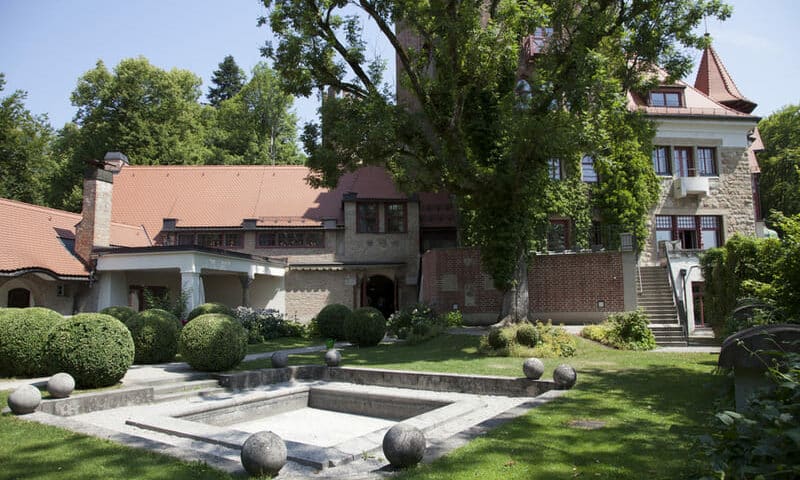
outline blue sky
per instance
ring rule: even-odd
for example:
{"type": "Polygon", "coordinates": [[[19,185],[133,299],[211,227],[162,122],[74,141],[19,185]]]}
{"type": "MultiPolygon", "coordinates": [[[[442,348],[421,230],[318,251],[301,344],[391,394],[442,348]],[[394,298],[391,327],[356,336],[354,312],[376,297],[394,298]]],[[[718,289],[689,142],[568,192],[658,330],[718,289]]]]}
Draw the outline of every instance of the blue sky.
{"type": "MultiPolygon", "coordinates": [[[[28,91],[27,107],[34,113],[48,115],[52,125],[58,129],[73,117],[75,110],[70,104],[69,97],[79,77],[101,59],[112,69],[121,59],[143,55],[158,67],[188,69],[203,78],[203,93],[207,92],[211,75],[225,55],[232,54],[240,66],[248,71],[261,59],[259,49],[269,37],[266,27],[257,28],[255,19],[265,11],[259,0],[131,0],[0,0],[0,72],[5,72],[7,84],[3,96],[16,89],[28,91]]],[[[714,45],[743,94],[759,104],[754,114],[764,116],[787,104],[800,102],[797,80],[800,76],[800,56],[797,52],[796,26],[800,20],[800,0],[728,0],[734,7],[734,17],[723,23],[708,21],[708,28],[714,39],[714,45]]],[[[296,113],[305,121],[316,117],[316,99],[295,102],[296,113]]],[[[377,53],[386,55],[391,53],[387,44],[375,40],[371,48],[377,53]]],[[[698,63],[701,52],[694,52],[695,59],[698,63]]]]}

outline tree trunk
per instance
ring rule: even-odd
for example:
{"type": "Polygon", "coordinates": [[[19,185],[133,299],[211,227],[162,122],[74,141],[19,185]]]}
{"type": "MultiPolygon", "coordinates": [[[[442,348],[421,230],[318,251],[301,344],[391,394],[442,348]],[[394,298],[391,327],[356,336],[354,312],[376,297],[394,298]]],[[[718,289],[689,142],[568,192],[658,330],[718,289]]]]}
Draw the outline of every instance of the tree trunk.
{"type": "Polygon", "coordinates": [[[503,326],[527,320],[529,309],[528,279],[527,263],[524,254],[519,257],[514,276],[514,281],[512,287],[504,293],[501,312],[499,321],[495,326],[503,326]]]}

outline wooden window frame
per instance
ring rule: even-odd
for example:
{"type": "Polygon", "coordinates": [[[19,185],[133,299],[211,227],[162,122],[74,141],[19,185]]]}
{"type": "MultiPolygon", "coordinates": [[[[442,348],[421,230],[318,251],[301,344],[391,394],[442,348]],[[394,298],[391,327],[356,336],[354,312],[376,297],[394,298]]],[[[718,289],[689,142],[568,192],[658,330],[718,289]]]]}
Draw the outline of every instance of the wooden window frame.
{"type": "Polygon", "coordinates": [[[274,230],[258,232],[256,236],[256,248],[263,249],[293,249],[324,248],[325,240],[324,232],[320,230],[296,230],[287,229],[283,230],[274,230]],[[286,235],[290,233],[294,235],[300,234],[302,239],[301,244],[290,245],[286,243],[281,244],[281,235],[286,235]],[[262,237],[272,236],[272,243],[262,242],[262,237]],[[318,244],[312,241],[312,235],[319,240],[318,244]]]}
{"type": "Polygon", "coordinates": [[[680,108],[684,106],[684,99],[683,92],[678,90],[654,90],[649,93],[648,100],[648,105],[653,107],[672,108],[680,108]],[[670,104],[667,100],[668,96],[672,96],[674,95],[677,100],[677,104],[670,104]]]}
{"type": "Polygon", "coordinates": [[[407,211],[407,204],[402,202],[392,202],[384,204],[385,232],[388,233],[405,233],[408,231],[407,218],[408,218],[407,211]],[[390,219],[391,221],[390,209],[395,206],[401,207],[401,221],[398,229],[390,228],[391,226],[390,219]]]}
{"type": "Polygon", "coordinates": [[[672,158],[670,146],[654,146],[651,157],[655,174],[661,176],[672,176],[672,158]],[[663,152],[663,159],[659,154],[663,152]]]}
{"type": "Polygon", "coordinates": [[[680,177],[693,177],[697,175],[697,170],[694,158],[693,148],[691,147],[677,146],[679,147],[673,147],[673,158],[676,165],[675,171],[679,174],[680,177]],[[680,154],[685,152],[687,154],[686,161],[684,162],[680,154]]]}
{"type": "Polygon", "coordinates": [[[369,233],[373,234],[380,233],[380,204],[377,202],[356,202],[357,233],[369,233]],[[369,208],[374,208],[374,213],[365,211],[369,208]],[[365,215],[369,212],[369,216],[365,215]]]}
{"type": "Polygon", "coordinates": [[[584,155],[581,159],[581,178],[583,182],[588,183],[599,183],[599,176],[596,170],[595,165],[596,161],[594,157],[590,155],[584,155]],[[590,173],[587,177],[587,166],[590,173]],[[587,163],[587,159],[589,160],[587,163]]]}
{"type": "Polygon", "coordinates": [[[548,158],[548,176],[550,180],[558,181],[563,179],[564,176],[563,173],[562,163],[560,158],[548,158]]]}
{"type": "Polygon", "coordinates": [[[697,147],[697,151],[696,171],[698,176],[718,176],[716,148],[712,147],[697,147]],[[701,152],[707,152],[710,154],[710,158],[706,158],[701,152]]]}

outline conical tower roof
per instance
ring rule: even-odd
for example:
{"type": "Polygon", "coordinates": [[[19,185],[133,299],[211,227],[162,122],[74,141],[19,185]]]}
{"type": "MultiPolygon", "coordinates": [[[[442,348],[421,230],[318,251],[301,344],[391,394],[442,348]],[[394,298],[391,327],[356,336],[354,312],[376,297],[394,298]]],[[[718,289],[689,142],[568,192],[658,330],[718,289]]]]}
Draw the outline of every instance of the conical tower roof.
{"type": "Polygon", "coordinates": [[[732,109],[748,114],[754,110],[757,104],[743,96],[735,84],[716,51],[710,45],[704,50],[695,82],[694,87],[707,95],[714,100],[732,109]]]}

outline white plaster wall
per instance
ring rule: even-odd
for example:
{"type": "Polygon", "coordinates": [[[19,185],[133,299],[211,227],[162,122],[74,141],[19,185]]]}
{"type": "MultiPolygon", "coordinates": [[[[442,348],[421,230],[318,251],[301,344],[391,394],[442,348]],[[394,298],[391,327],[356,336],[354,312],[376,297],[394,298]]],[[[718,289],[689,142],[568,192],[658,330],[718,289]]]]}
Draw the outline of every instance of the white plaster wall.
{"type": "Polygon", "coordinates": [[[206,302],[218,302],[233,308],[242,304],[242,288],[241,283],[238,277],[233,275],[206,275],[202,277],[204,286],[206,302]]]}
{"type": "Polygon", "coordinates": [[[97,281],[94,287],[97,291],[97,304],[96,306],[98,311],[111,306],[128,306],[128,281],[124,272],[104,272],[98,276],[97,281]]]}
{"type": "Polygon", "coordinates": [[[285,277],[256,276],[251,286],[250,295],[250,299],[251,303],[254,308],[265,308],[277,310],[283,313],[286,313],[286,294],[284,284],[285,277]]]}
{"type": "Polygon", "coordinates": [[[692,282],[700,282],[704,281],[698,257],[690,254],[681,254],[679,253],[670,255],[670,262],[672,278],[675,280],[677,292],[680,298],[684,299],[687,316],[688,328],[690,335],[695,328],[694,315],[694,301],[691,286],[692,282]],[[683,268],[687,273],[685,279],[681,277],[680,272],[683,268]]]}

